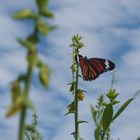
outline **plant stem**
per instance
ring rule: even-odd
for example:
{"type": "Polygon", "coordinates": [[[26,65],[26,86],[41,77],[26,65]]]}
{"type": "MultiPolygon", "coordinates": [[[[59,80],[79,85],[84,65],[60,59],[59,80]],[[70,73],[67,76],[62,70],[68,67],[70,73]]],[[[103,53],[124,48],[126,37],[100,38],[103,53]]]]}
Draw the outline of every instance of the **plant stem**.
{"type": "Polygon", "coordinates": [[[79,134],[79,130],[78,117],[78,100],[77,96],[78,84],[78,77],[79,73],[78,75],[79,71],[78,65],[77,63],[76,77],[75,81],[76,79],[75,84],[75,140],[78,140],[79,134]]]}
{"type": "Polygon", "coordinates": [[[108,129],[107,136],[107,140],[110,140],[110,126],[108,129]]]}
{"type": "MultiPolygon", "coordinates": [[[[21,111],[20,120],[19,127],[18,140],[24,140],[24,128],[26,117],[26,106],[24,105],[22,110],[21,111]]],[[[31,81],[32,77],[32,68],[29,64],[27,71],[27,76],[26,74],[27,78],[26,76],[25,87],[25,89],[24,94],[26,99],[28,99],[30,88],[31,81]]]]}
{"type": "Polygon", "coordinates": [[[101,140],[104,140],[105,132],[103,132],[101,138],[101,140]]]}

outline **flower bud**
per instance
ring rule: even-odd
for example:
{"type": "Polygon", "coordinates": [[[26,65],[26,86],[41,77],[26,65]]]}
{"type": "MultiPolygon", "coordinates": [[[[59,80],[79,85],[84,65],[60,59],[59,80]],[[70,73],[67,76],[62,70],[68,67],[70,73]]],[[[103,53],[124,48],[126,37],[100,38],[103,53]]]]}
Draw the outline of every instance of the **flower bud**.
{"type": "Polygon", "coordinates": [[[44,86],[48,87],[49,84],[50,72],[48,68],[48,66],[44,65],[43,64],[40,68],[40,72],[39,75],[40,81],[44,86]]]}
{"type": "Polygon", "coordinates": [[[84,95],[83,91],[79,89],[77,92],[77,98],[81,101],[83,101],[84,97],[84,95]]]}

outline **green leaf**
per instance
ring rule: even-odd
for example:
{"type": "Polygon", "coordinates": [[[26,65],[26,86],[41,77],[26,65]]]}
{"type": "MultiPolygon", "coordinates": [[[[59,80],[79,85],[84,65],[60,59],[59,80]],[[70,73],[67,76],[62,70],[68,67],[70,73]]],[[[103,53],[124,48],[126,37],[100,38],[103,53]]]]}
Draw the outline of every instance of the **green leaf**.
{"type": "Polygon", "coordinates": [[[70,85],[70,92],[73,92],[74,90],[75,81],[74,83],[73,81],[70,85]]]}
{"type": "Polygon", "coordinates": [[[24,47],[30,50],[35,50],[35,47],[33,43],[27,40],[22,40],[24,39],[17,38],[17,41],[24,47]]]}
{"type": "Polygon", "coordinates": [[[13,105],[15,103],[18,98],[21,94],[21,89],[20,82],[17,80],[16,80],[12,82],[11,87],[12,101],[13,105]]]}
{"type": "Polygon", "coordinates": [[[134,99],[135,98],[131,98],[127,100],[120,108],[116,113],[113,118],[112,120],[115,120],[126,108],[134,99]]]}
{"type": "Polygon", "coordinates": [[[44,36],[45,36],[52,30],[50,26],[49,28],[48,24],[47,26],[46,23],[42,22],[38,22],[37,24],[37,28],[40,33],[44,36]]]}
{"type": "Polygon", "coordinates": [[[31,136],[27,133],[29,132],[24,131],[25,139],[26,140],[31,140],[30,137],[31,136]]]}
{"type": "Polygon", "coordinates": [[[12,104],[11,105],[8,109],[6,113],[6,117],[11,117],[18,113],[25,105],[25,97],[24,96],[20,96],[18,97],[17,97],[16,101],[12,104]]]}
{"type": "Polygon", "coordinates": [[[110,104],[108,104],[105,109],[103,113],[102,124],[103,122],[103,128],[105,132],[106,130],[110,125],[111,121],[112,123],[113,111],[113,106],[110,104]]]}
{"type": "Polygon", "coordinates": [[[96,119],[97,111],[91,104],[90,106],[92,115],[94,122],[96,122],[96,119]]]}
{"type": "Polygon", "coordinates": [[[53,13],[45,8],[44,7],[41,11],[41,14],[46,17],[50,18],[54,18],[54,17],[53,13]]]}
{"type": "Polygon", "coordinates": [[[27,37],[27,41],[32,42],[30,43],[36,44],[40,41],[38,36],[37,32],[33,32],[32,34],[27,37]]]}
{"type": "Polygon", "coordinates": [[[33,125],[28,125],[28,124],[24,126],[25,130],[29,132],[31,132],[35,131],[35,128],[33,128],[33,125]]]}
{"type": "Polygon", "coordinates": [[[134,98],[135,98],[140,94],[140,90],[139,89],[136,93],[135,91],[134,98]]]}
{"type": "Polygon", "coordinates": [[[97,127],[94,132],[95,139],[97,140],[101,140],[101,135],[100,137],[101,133],[100,131],[97,127]]]}
{"type": "Polygon", "coordinates": [[[81,120],[77,122],[80,124],[81,123],[89,123],[87,121],[81,120]]]}
{"type": "Polygon", "coordinates": [[[29,109],[32,109],[30,110],[34,113],[36,113],[36,111],[33,103],[32,100],[28,99],[26,99],[25,104],[29,109]]]}
{"type": "Polygon", "coordinates": [[[15,19],[30,19],[28,18],[32,19],[33,18],[33,14],[31,10],[29,9],[25,9],[23,10],[18,11],[15,15],[13,15],[14,20],[15,19]]]}
{"type": "Polygon", "coordinates": [[[49,85],[50,75],[50,71],[47,65],[43,65],[39,68],[40,70],[39,74],[40,82],[41,82],[43,86],[48,87],[49,85]]]}
{"type": "Polygon", "coordinates": [[[22,74],[18,76],[17,80],[20,82],[27,80],[26,79],[26,74],[22,74]]]}
{"type": "Polygon", "coordinates": [[[47,4],[48,6],[48,0],[36,0],[36,4],[40,7],[38,8],[44,8],[47,4]]]}

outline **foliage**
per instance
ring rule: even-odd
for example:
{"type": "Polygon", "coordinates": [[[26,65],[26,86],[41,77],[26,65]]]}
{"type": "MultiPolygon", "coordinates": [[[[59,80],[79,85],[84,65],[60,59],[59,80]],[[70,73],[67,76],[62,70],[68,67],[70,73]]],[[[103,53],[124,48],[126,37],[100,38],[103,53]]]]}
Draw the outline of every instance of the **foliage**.
{"type": "Polygon", "coordinates": [[[27,62],[27,70],[26,72],[21,74],[14,80],[13,81],[11,85],[11,96],[12,102],[7,111],[6,116],[10,117],[18,113],[20,113],[19,131],[18,138],[19,140],[23,140],[24,138],[24,129],[27,113],[27,109],[31,109],[35,114],[35,108],[32,101],[29,97],[30,90],[31,86],[34,69],[36,68],[40,71],[39,72],[38,76],[41,83],[44,87],[48,87],[49,86],[50,72],[49,67],[45,64],[43,63],[39,57],[38,52],[36,46],[40,41],[40,37],[48,35],[48,33],[52,30],[54,26],[47,24],[45,20],[49,18],[53,18],[53,14],[48,8],[48,0],[36,0],[36,5],[39,11],[35,12],[30,9],[23,9],[19,11],[13,15],[13,18],[17,20],[29,20],[33,21],[33,25],[34,27],[33,32],[26,37],[26,39],[17,38],[18,43],[27,50],[26,58],[27,62]]]}
{"type": "Polygon", "coordinates": [[[37,126],[37,115],[35,114],[33,115],[34,119],[33,123],[31,125],[27,125],[25,128],[24,135],[25,135],[25,139],[23,140],[43,140],[43,138],[39,132],[38,133],[37,126]]]}
{"type": "Polygon", "coordinates": [[[81,139],[79,135],[79,124],[82,123],[87,123],[87,122],[83,120],[79,120],[78,113],[78,103],[79,101],[83,101],[84,99],[84,93],[85,91],[79,88],[78,84],[79,80],[79,68],[77,60],[77,56],[79,53],[79,49],[80,49],[85,46],[84,45],[81,40],[82,38],[81,36],[77,34],[72,37],[72,44],[69,46],[72,47],[72,56],[73,62],[71,66],[72,76],[72,81],[73,82],[69,83],[70,87],[70,92],[72,93],[73,99],[70,103],[67,108],[68,108],[68,113],[66,113],[66,115],[70,114],[74,114],[75,126],[75,131],[72,133],[75,139],[76,140],[81,139]]]}
{"type": "Polygon", "coordinates": [[[114,74],[112,80],[111,88],[106,94],[106,96],[109,100],[109,102],[106,102],[104,98],[104,95],[99,96],[98,101],[98,103],[96,107],[95,108],[92,104],[91,107],[91,111],[93,119],[93,120],[95,123],[96,129],[95,127],[94,134],[95,140],[103,140],[105,139],[110,140],[110,127],[113,122],[114,124],[114,120],[120,116],[120,115],[134,99],[135,97],[129,99],[125,102],[124,103],[118,110],[118,111],[114,113],[114,106],[119,103],[121,103],[117,100],[117,96],[120,94],[115,91],[117,90],[112,88],[114,81],[114,74]]]}

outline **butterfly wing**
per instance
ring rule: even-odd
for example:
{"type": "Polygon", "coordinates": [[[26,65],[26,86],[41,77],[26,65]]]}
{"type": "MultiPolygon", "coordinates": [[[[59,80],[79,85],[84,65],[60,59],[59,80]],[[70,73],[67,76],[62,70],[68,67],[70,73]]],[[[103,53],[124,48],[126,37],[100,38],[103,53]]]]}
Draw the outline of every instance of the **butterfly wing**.
{"type": "Polygon", "coordinates": [[[78,55],[79,57],[79,62],[81,69],[83,77],[83,79],[88,81],[95,80],[99,75],[103,73],[114,69],[115,68],[115,64],[111,61],[106,59],[97,58],[93,58],[87,59],[87,58],[80,55],[78,55]]]}
{"type": "Polygon", "coordinates": [[[82,55],[78,55],[79,59],[79,64],[81,68],[82,74],[84,79],[88,79],[88,74],[89,76],[88,71],[88,64],[85,60],[85,59],[82,55]]]}
{"type": "Polygon", "coordinates": [[[92,73],[94,73],[93,72],[97,74],[93,74],[96,76],[90,76],[91,74],[89,74],[89,78],[92,80],[92,79],[96,79],[99,75],[103,73],[114,69],[115,68],[115,64],[111,61],[106,59],[96,58],[91,58],[86,61],[88,61],[88,65],[91,72],[92,73]]]}

